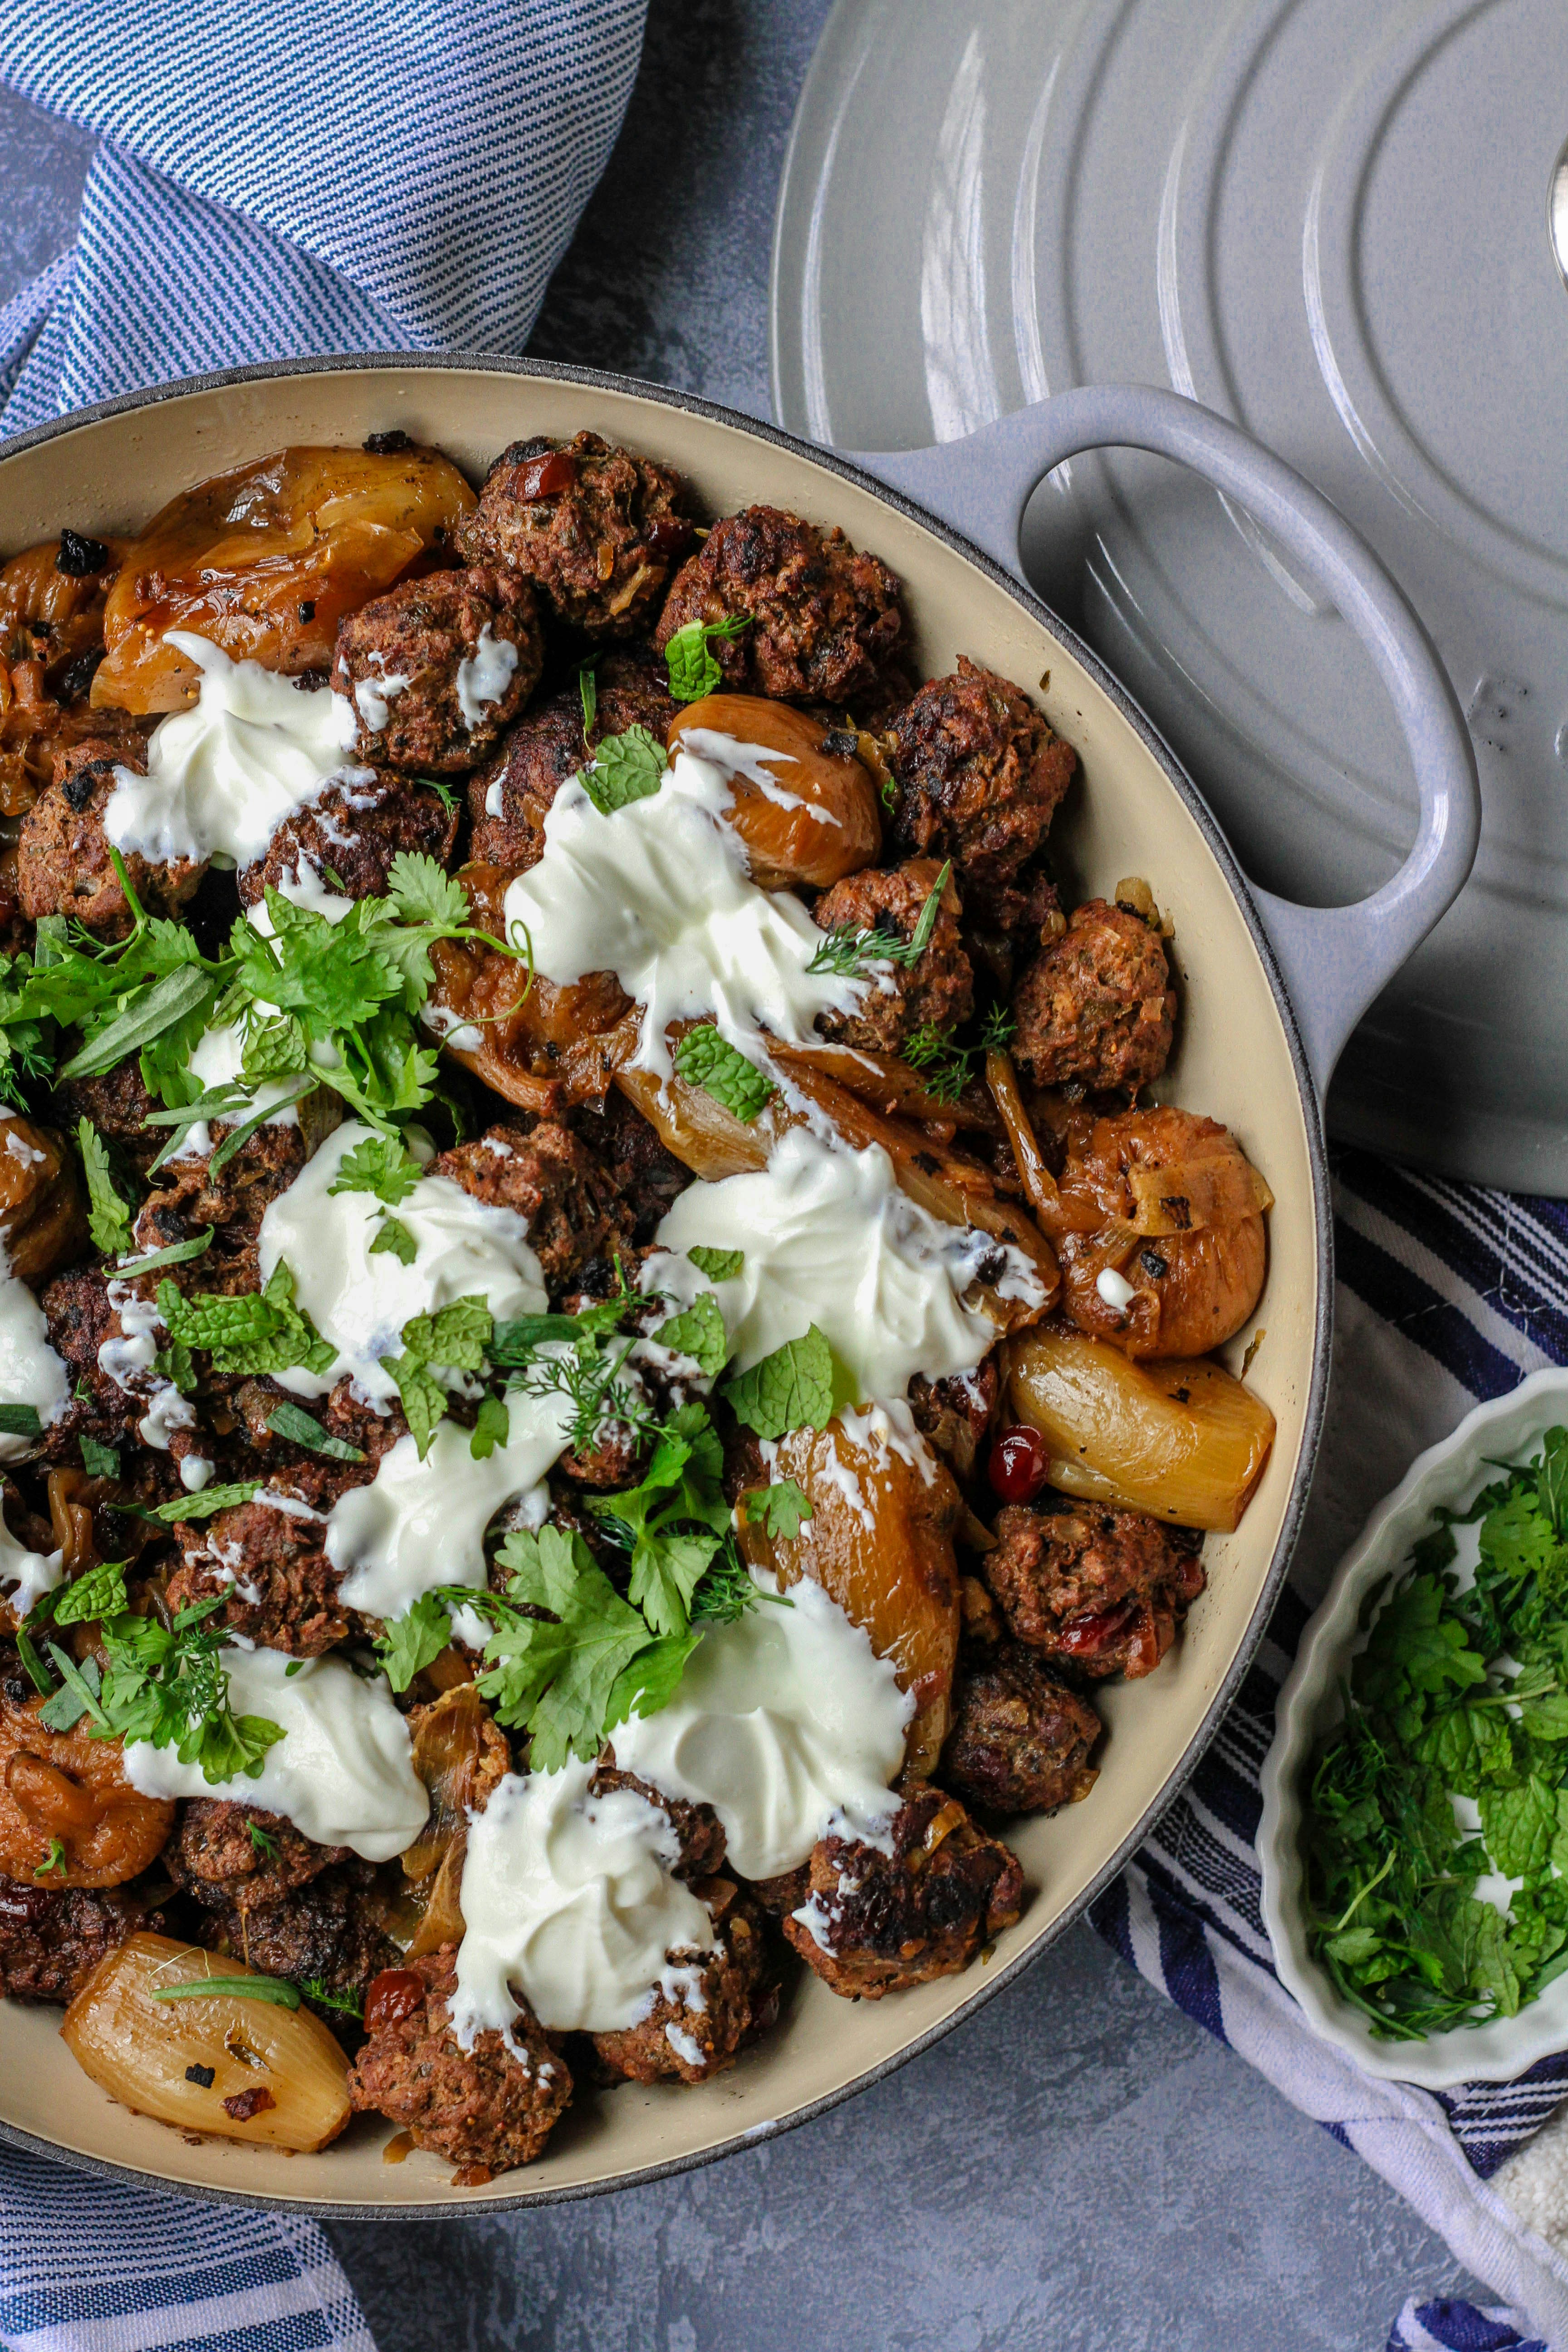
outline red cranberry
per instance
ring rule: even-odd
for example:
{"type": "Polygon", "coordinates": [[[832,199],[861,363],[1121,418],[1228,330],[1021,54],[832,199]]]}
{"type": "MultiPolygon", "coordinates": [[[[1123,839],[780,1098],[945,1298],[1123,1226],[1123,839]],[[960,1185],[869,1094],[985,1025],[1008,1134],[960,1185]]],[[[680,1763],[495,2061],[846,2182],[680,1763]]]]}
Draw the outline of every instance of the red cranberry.
{"type": "Polygon", "coordinates": [[[528,459],[521,470],[519,485],[521,499],[530,502],[550,499],[573,487],[577,478],[578,467],[576,458],[565,451],[553,451],[528,459]]]}
{"type": "Polygon", "coordinates": [[[1021,1423],[1002,1431],[992,1448],[988,1465],[990,1483],[999,1496],[1007,1504],[1023,1504],[1032,1499],[1047,1483],[1050,1456],[1043,1436],[1036,1430],[1021,1423]]]}
{"type": "Polygon", "coordinates": [[[425,2004],[425,1982],[417,1970],[389,1969],[380,1972],[369,1985],[364,2005],[364,2023],[368,2033],[374,2034],[405,2021],[425,2004]]]}

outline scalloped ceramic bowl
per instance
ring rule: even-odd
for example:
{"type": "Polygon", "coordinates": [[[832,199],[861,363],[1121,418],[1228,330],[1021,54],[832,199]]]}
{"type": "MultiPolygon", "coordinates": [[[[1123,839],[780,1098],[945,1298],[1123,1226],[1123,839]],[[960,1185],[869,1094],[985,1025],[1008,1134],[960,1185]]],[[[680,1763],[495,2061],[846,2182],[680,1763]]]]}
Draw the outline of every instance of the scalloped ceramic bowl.
{"type": "Polygon", "coordinates": [[[1075,1917],[1126,1858],[1195,1761],[1246,1669],[1284,1571],[1312,1468],[1327,1377],[1331,1279],[1329,1190],[1317,1092],[1355,1014],[1453,898],[1468,869],[1477,823],[1473,762],[1448,684],[1398,593],[1326,503],[1244,436],[1173,396],[1125,389],[1020,422],[1037,443],[983,459],[975,482],[997,506],[989,540],[1068,444],[1138,436],[1255,499],[1289,542],[1324,567],[1370,639],[1403,714],[1424,792],[1424,827],[1405,869],[1370,907],[1316,911],[1255,898],[1197,793],[1114,678],[1003,565],[860,469],[682,394],[523,362],[402,357],[295,362],[172,386],[69,417],[0,447],[0,552],[21,549],[67,522],[88,532],[137,527],[178,489],[289,443],[347,442],[397,426],[444,447],[474,476],[512,439],[592,428],[678,467],[716,514],[763,499],[844,530],[902,575],[926,674],[942,675],[964,653],[1026,684],[1080,755],[1084,776],[1052,835],[1063,885],[1084,898],[1145,873],[1173,916],[1184,1019],[1165,1091],[1230,1124],[1275,1192],[1268,1283],[1258,1315],[1226,1352],[1235,1366],[1259,1324],[1268,1335],[1248,1377],[1278,1416],[1275,1451],[1239,1529],[1207,1543],[1208,1584],[1176,1649],[1149,1681],[1105,1689],[1103,1771],[1089,1801],[1016,1825],[1029,1900],[985,1965],[885,2000],[843,2001],[812,1975],[792,1986],[779,2029],[712,2082],[584,2095],[533,2166],[470,2189],[429,2154],[384,2161],[389,2126],[363,2116],[329,2150],[288,2160],[258,2147],[182,2136],[110,2103],[60,2047],[58,2011],[0,2003],[0,2136],[84,2165],[158,2179],[189,2192],[341,2211],[466,2210],[584,2195],[700,2162],[811,2116],[913,2054],[1005,1984],[1075,1917]]]}
{"type": "Polygon", "coordinates": [[[1356,1622],[1364,1597],[1384,1573],[1400,1566],[1438,1505],[1462,1508],[1496,1473],[1495,1464],[1527,1457],[1547,1428],[1568,1423],[1568,1369],[1549,1368],[1527,1378],[1517,1389],[1470,1412],[1452,1435],[1418,1457],[1399,1486],[1378,1506],[1341,1564],[1307,1631],[1278,1703],[1276,1736],[1262,1772],[1263,1811],[1257,1843],[1263,1871],[1262,1908],[1279,1976],[1318,2032],[1371,2074],[1437,2091],[1467,2082],[1512,2080],[1542,2058],[1568,2047],[1568,1975],[1559,1978],[1513,2018],[1432,2035],[1421,2043],[1378,2040],[1363,2014],[1341,2000],[1328,1975],[1310,1958],[1303,1918],[1300,1837],[1302,1790],[1313,1754],[1343,1718],[1339,1682],[1366,1641],[1356,1622]]]}

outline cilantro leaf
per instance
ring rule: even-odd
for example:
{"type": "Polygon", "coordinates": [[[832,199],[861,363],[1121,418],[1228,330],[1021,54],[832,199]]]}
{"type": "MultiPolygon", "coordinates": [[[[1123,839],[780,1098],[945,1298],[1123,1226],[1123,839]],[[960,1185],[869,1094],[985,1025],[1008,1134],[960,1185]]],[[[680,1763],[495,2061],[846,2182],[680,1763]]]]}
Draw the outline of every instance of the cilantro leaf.
{"type": "Polygon", "coordinates": [[[765,1534],[774,1540],[795,1538],[812,1515],[810,1501],[795,1480],[785,1478],[763,1488],[750,1490],[742,1498],[744,1514],[749,1524],[761,1527],[765,1534]]]}
{"type": "Polygon", "coordinates": [[[113,1184],[108,1150],[90,1121],[84,1116],[79,1120],[77,1134],[89,1194],[89,1230],[94,1244],[106,1255],[119,1255],[130,1247],[132,1235],[131,1213],[113,1184]]]}
{"type": "Polygon", "coordinates": [[[328,1190],[330,1196],[367,1192],[391,1209],[399,1206],[415,1190],[423,1173],[398,1136],[372,1135],[355,1146],[344,1156],[328,1190]]]}
{"type": "Polygon", "coordinates": [[[688,1032],[676,1045],[673,1058],[677,1076],[709,1093],[723,1108],[746,1124],[752,1124],[776,1090],[773,1080],[729,1044],[712,1024],[701,1024],[688,1032]]]}
{"type": "Polygon", "coordinates": [[[710,651],[710,642],[734,640],[751,625],[751,615],[732,614],[715,622],[692,621],[672,635],[666,646],[666,658],[670,694],[676,701],[688,704],[715,693],[723,681],[723,671],[710,651]]]}
{"type": "Polygon", "coordinates": [[[462,884],[447,875],[437,860],[428,855],[401,851],[395,856],[388,872],[388,894],[400,917],[408,923],[427,923],[445,928],[464,928],[470,921],[470,908],[462,884]]]}
{"type": "Polygon", "coordinates": [[[647,1626],[640,1613],[617,1594],[580,1538],[548,1526],[536,1535],[520,1530],[506,1538],[499,1560],[509,1572],[507,1596],[514,1604],[549,1613],[525,1617],[511,1611],[490,1636],[477,1688],[493,1703],[497,1719],[504,1727],[525,1728],[532,1735],[531,1769],[545,1771],[560,1769],[571,1755],[590,1761],[602,1745],[610,1696],[624,1668],[648,1644],[647,1626]]]}
{"type": "Polygon", "coordinates": [[[712,1379],[723,1369],[731,1348],[721,1312],[712,1292],[700,1293],[690,1306],[658,1327],[649,1337],[658,1345],[695,1362],[703,1375],[712,1379]]]}
{"type": "Polygon", "coordinates": [[[718,1249],[697,1244],[685,1253],[690,1262],[711,1281],[717,1283],[738,1276],[743,1268],[744,1254],[739,1249],[718,1249]]]}
{"type": "Polygon", "coordinates": [[[399,1616],[387,1622],[375,1643],[376,1652],[392,1690],[400,1693],[451,1643],[451,1626],[448,1602],[440,1591],[422,1592],[399,1616]]]}
{"type": "Polygon", "coordinates": [[[627,1596],[640,1607],[655,1633],[683,1633],[689,1625],[691,1600],[730,1524],[732,1514],[722,1492],[722,1446],[701,1405],[681,1407],[661,1432],[644,1476],[634,1488],[593,1498],[592,1506],[610,1534],[632,1545],[627,1596]]]}
{"type": "Polygon", "coordinates": [[[604,1729],[608,1732],[635,1715],[645,1719],[668,1704],[679,1686],[688,1663],[702,1637],[700,1631],[664,1635],[644,1646],[614,1680],[605,1706],[604,1729]]]}
{"type": "Polygon", "coordinates": [[[660,791],[669,755],[647,726],[636,723],[618,735],[604,736],[595,749],[593,761],[577,772],[576,778],[599,813],[607,815],[637,800],[651,796],[660,791]]]}
{"type": "Polygon", "coordinates": [[[741,1423],[765,1439],[779,1439],[796,1427],[826,1428],[833,1410],[833,1365],[828,1341],[815,1324],[803,1338],[791,1340],[727,1384],[721,1392],[741,1423]]]}

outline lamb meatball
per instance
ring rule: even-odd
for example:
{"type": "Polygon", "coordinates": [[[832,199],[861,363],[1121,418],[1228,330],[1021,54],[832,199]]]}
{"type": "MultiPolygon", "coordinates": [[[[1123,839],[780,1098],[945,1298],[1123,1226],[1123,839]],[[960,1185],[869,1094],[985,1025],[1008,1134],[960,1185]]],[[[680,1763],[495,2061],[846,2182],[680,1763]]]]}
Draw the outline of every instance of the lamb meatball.
{"type": "MultiPolygon", "coordinates": [[[[515,726],[494,761],[469,780],[468,791],[472,826],[472,857],[514,874],[536,864],[542,854],[544,820],[561,785],[580,771],[591,756],[584,735],[582,689],[575,677],[568,687],[542,701],[515,726]]],[[[595,741],[641,724],[662,743],[677,707],[669,694],[666,667],[647,646],[606,648],[595,665],[595,741]]]]}
{"type": "MultiPolygon", "coordinates": [[[[369,1865],[353,1859],[328,1868],[270,1902],[219,1913],[204,1919],[197,1927],[197,1940],[215,1952],[241,1958],[264,1973],[305,1985],[317,1982],[330,1994],[360,1998],[381,1971],[401,1965],[399,1949],[381,1928],[372,1894],[374,1873],[369,1865]]],[[[342,2021],[342,2012],[325,2000],[319,2011],[334,2027],[342,2021]]]]}
{"type": "MultiPolygon", "coordinates": [[[[122,939],[132,929],[132,917],[110,859],[103,816],[114,792],[116,765],[144,772],[141,760],[100,740],[90,738],[57,757],[53,781],[23,818],[17,842],[17,887],[23,912],[32,923],[54,915],[68,916],[105,940],[122,939]]],[[[206,870],[205,864],[182,858],[156,865],[134,851],[122,854],[126,874],[143,908],[151,914],[173,917],[192,898],[206,870]]]]}
{"type": "Polygon", "coordinates": [[[258,1245],[261,1221],[268,1206],[290,1186],[306,1161],[305,1143],[299,1125],[266,1125],[255,1131],[214,1176],[211,1163],[227,1129],[224,1122],[212,1122],[210,1149],[184,1153],[164,1164],[132,1227],[137,1249],[149,1253],[174,1245],[210,1227],[215,1231],[211,1249],[187,1267],[175,1265],[165,1276],[182,1287],[228,1295],[259,1288],[258,1245]]]}
{"type": "Polygon", "coordinates": [[[917,1426],[937,1450],[945,1454],[962,1478],[970,1475],[994,1410],[1000,1384],[996,1359],[993,1354],[969,1371],[947,1376],[932,1383],[922,1374],[916,1374],[910,1384],[909,1403],[917,1426]]]}
{"type": "Polygon", "coordinates": [[[625,638],[647,630],[676,564],[685,553],[693,537],[686,487],[679,474],[583,431],[563,447],[539,436],[507,448],[489,468],[477,509],[459,525],[458,541],[468,561],[506,566],[531,580],[559,619],[595,638],[625,638]]]}
{"type": "Polygon", "coordinates": [[[997,929],[1011,929],[1021,918],[1027,900],[1017,881],[1023,864],[1039,849],[1077,767],[1076,752],[1056,736],[1026,695],[1010,682],[961,656],[956,673],[923,686],[890,729],[899,792],[891,826],[893,845],[904,855],[951,857],[965,894],[980,902],[970,912],[985,915],[997,929]]]}
{"type": "Polygon", "coordinates": [[[1021,1866],[1008,1847],[974,1826],[958,1800],[929,1786],[904,1803],[889,1828],[893,1853],[831,1834],[818,1842],[810,1858],[810,1899],[783,1922],[786,1939],[832,1990],[844,1996],[873,1999],[965,1969],[984,1946],[1019,1917],[1024,1888],[1021,1866]]]}
{"type": "Polygon", "coordinates": [[[339,1602],[339,1575],[323,1550],[326,1515],[342,1492],[368,1479],[370,1465],[297,1465],[252,1500],[218,1513],[200,1525],[183,1522],[176,1530],[184,1549],[168,1581],[167,1599],[172,1612],[216,1596],[225,1604],[205,1621],[211,1627],[297,1656],[317,1656],[348,1638],[359,1623],[339,1602]]]}
{"type": "Polygon", "coordinates": [[[1171,1053],[1176,1003],[1165,951],[1160,934],[1135,911],[1097,899],[1079,907],[1024,971],[1015,993],[1015,1057],[1039,1087],[1077,1084],[1095,1092],[1124,1087],[1133,1091],[1161,1076],[1171,1053]]]}
{"type": "Polygon", "coordinates": [[[368,780],[331,783],[315,800],[283,821],[272,837],[264,857],[242,870],[237,878],[240,902],[247,907],[262,902],[266,889],[315,876],[324,888],[353,899],[385,896],[393,860],[402,852],[432,856],[444,866],[453,855],[458,821],[456,804],[448,811],[436,792],[396,776],[382,774],[368,780]]]}
{"type": "Polygon", "coordinates": [[[777,1990],[769,1984],[763,1919],[757,1906],[730,1880],[706,1879],[694,1889],[713,1919],[715,1945],[709,1952],[671,1951],[668,1956],[669,1972],[647,2016],[629,2028],[592,2035],[594,2049],[600,2063],[617,2077],[646,2084],[669,2079],[696,2084],[731,2066],[740,2047],[770,2022],[776,2011],[777,1990]]]}
{"type": "Polygon", "coordinates": [[[1121,1674],[1132,1680],[1152,1672],[1173,1641],[1176,1625],[1206,1583],[1200,1554],[1201,1536],[1139,1512],[1094,1504],[1062,1504],[1050,1508],[1009,1505],[996,1517],[997,1548],[981,1558],[981,1574],[1017,1642],[1092,1680],[1121,1674]]]}
{"type": "Polygon", "coordinates": [[[368,2037],[348,2082],[353,2106],[358,2112],[376,2112],[408,2131],[413,2143],[460,2165],[495,2172],[530,2162],[539,2156],[572,2095],[573,2079],[565,2062],[526,2006],[513,2023],[510,2048],[498,2030],[487,2028],[466,2052],[458,2043],[450,2023],[450,2002],[457,1990],[455,1946],[394,1966],[371,1983],[364,2008],[368,2037]]]}
{"type": "Polygon", "coordinates": [[[715,1879],[723,1864],[726,1847],[725,1832],[713,1809],[705,1803],[668,1798],[653,1786],[616,1767],[611,1748],[595,1773],[590,1792],[596,1797],[626,1789],[666,1814],[680,1847],[680,1860],[672,1866],[672,1874],[687,1882],[715,1879]]]}
{"type": "MultiPolygon", "coordinates": [[[[958,929],[963,903],[950,876],[943,888],[934,926],[925,950],[912,967],[896,964],[869,977],[859,1010],[853,1013],[828,1012],[818,1017],[822,1034],[863,1051],[897,1054],[921,1026],[949,1031],[973,1012],[973,972],[958,929]]],[[[909,941],[942,869],[936,859],[916,858],[890,870],[867,868],[836,883],[817,900],[812,918],[825,932],[845,928],[885,932],[909,941]]]]}
{"type": "Polygon", "coordinates": [[[403,583],[347,617],[340,625],[331,677],[333,688],[352,701],[359,718],[354,756],[363,763],[428,774],[464,773],[484,758],[519,713],[538,682],[542,664],[542,638],[532,589],[514,573],[487,568],[432,574],[403,583]]]}
{"type": "Polygon", "coordinates": [[[1090,1703],[1058,1679],[1034,1653],[1016,1643],[1002,1643],[979,1658],[963,1658],[954,1682],[952,1727],[942,1751],[941,1768],[945,1781],[969,1802],[1003,1813],[1050,1811],[1088,1796],[1099,1774],[1089,1759],[1102,1727],[1090,1703]]]}
{"type": "MultiPolygon", "coordinates": [[[[692,1171],[668,1151],[649,1121],[617,1091],[611,1089],[601,1106],[581,1106],[573,1114],[574,1123],[600,1163],[606,1168],[633,1217],[632,1240],[636,1246],[648,1245],[675,1199],[694,1181],[692,1171]]],[[[601,1292],[613,1287],[613,1269],[605,1265],[601,1292]]],[[[584,1269],[584,1287],[590,1269],[584,1269]]]]}
{"type": "Polygon", "coordinates": [[[724,689],[788,701],[851,709],[879,696],[884,673],[900,651],[904,625],[897,577],[876,556],[857,551],[838,528],[825,530],[790,513],[760,504],[722,520],[679,573],[659,621],[654,642],[661,652],[677,631],[692,623],[740,618],[750,624],[736,638],[710,640],[710,650],[723,673],[724,689]]]}
{"type": "Polygon", "coordinates": [[[56,1277],[40,1295],[49,1344],[65,1363],[71,1379],[71,1401],[64,1416],[47,1430],[42,1453],[50,1463],[76,1459],[81,1436],[115,1448],[126,1444],[146,1406],[146,1399],[121,1384],[100,1367],[99,1350],[106,1341],[124,1338],[120,1319],[110,1301],[105,1276],[96,1268],[76,1268],[56,1277]]]}
{"type": "Polygon", "coordinates": [[[167,1139],[166,1131],[145,1128],[146,1114],[161,1106],[142,1081],[139,1056],[133,1055],[99,1076],[68,1081],[57,1087],[56,1107],[61,1124],[74,1132],[80,1118],[86,1116],[100,1135],[121,1147],[130,1158],[148,1164],[167,1139]]]}
{"type": "Polygon", "coordinates": [[[132,1887],[53,1889],[36,1883],[0,1877],[0,1994],[24,2000],[68,2003],[100,1960],[135,1932],[167,1933],[165,1918],[132,1887]]]}
{"type": "Polygon", "coordinates": [[[279,1901],[333,1864],[348,1860],[349,1848],[314,1845],[281,1817],[255,1806],[196,1798],[184,1804],[176,1829],[161,1859],[172,1880],[204,1908],[245,1915],[279,1901]]]}
{"type": "Polygon", "coordinates": [[[574,1288],[584,1265],[616,1250],[629,1255],[632,1219],[611,1178],[576,1138],[554,1123],[541,1121],[528,1135],[499,1123],[476,1140],[458,1145],[431,1162],[428,1174],[447,1178],[486,1204],[511,1209],[528,1221],[530,1244],[540,1259],[547,1287],[553,1298],[574,1288]]]}

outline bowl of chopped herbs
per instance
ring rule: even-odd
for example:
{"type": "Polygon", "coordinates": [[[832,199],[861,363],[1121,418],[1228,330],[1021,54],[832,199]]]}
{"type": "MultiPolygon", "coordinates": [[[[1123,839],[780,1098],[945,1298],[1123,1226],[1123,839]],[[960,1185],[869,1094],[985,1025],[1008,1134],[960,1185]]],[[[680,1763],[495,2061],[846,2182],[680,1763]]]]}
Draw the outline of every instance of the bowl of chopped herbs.
{"type": "Polygon", "coordinates": [[[1439,2089],[1469,2080],[1506,2080],[1568,2044],[1568,1371],[1552,1368],[1472,1412],[1450,1438],[1420,1457],[1348,1553],[1307,1633],[1279,1701],[1276,1738],[1263,1773],[1263,1909],[1280,1977],[1316,2029],[1373,2074],[1439,2089]]]}

